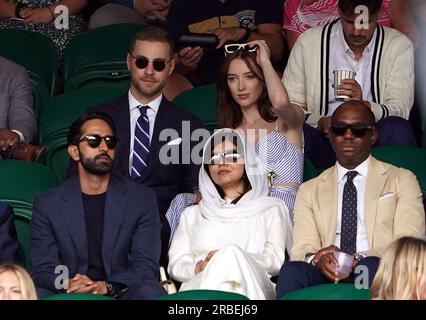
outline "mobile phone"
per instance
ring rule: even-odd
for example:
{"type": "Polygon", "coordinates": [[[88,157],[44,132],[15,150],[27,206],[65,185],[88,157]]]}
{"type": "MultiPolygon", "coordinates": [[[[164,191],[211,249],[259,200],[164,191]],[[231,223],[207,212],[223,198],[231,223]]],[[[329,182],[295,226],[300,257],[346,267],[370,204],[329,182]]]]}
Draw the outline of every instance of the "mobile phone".
{"type": "Polygon", "coordinates": [[[219,38],[215,34],[195,33],[187,33],[189,34],[184,34],[179,37],[178,44],[180,48],[189,47],[196,47],[198,46],[204,49],[212,49],[210,50],[216,49],[217,46],[219,42],[219,38]]]}

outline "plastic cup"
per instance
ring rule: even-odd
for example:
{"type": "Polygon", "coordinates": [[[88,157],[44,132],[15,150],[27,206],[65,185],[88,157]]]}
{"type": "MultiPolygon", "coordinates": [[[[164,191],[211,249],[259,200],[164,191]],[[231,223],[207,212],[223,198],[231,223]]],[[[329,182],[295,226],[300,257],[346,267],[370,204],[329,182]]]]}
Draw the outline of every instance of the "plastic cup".
{"type": "Polygon", "coordinates": [[[336,258],[338,261],[339,265],[335,270],[340,276],[344,276],[345,277],[349,276],[350,273],[352,268],[353,260],[353,256],[344,252],[338,251],[336,251],[333,253],[336,258]]]}
{"type": "Polygon", "coordinates": [[[352,70],[345,68],[338,68],[333,71],[334,77],[334,91],[335,99],[338,100],[344,100],[350,98],[349,96],[341,94],[338,93],[338,87],[343,79],[354,79],[356,75],[356,73],[352,70]]]}

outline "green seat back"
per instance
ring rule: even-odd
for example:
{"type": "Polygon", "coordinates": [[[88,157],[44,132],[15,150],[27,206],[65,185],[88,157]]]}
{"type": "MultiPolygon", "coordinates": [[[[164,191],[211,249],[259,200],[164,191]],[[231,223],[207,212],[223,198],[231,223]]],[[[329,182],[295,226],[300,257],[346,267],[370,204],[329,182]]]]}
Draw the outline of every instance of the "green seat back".
{"type": "Polygon", "coordinates": [[[342,283],[338,284],[334,284],[326,284],[314,286],[294,291],[281,298],[280,300],[368,300],[371,298],[371,294],[370,290],[366,289],[358,289],[352,284],[346,284],[342,283]]]}
{"type": "Polygon", "coordinates": [[[9,59],[23,66],[28,70],[30,79],[34,82],[38,82],[43,81],[48,89],[49,96],[53,97],[55,91],[57,67],[57,59],[55,47],[50,39],[42,34],[25,30],[11,29],[6,30],[0,30],[0,55],[9,59]]]}
{"type": "Polygon", "coordinates": [[[127,90],[116,88],[111,89],[101,88],[89,88],[66,93],[56,97],[43,109],[40,116],[39,133],[40,144],[47,146],[46,163],[52,170],[55,174],[59,182],[63,181],[66,175],[66,171],[68,166],[69,158],[67,151],[67,135],[71,124],[83,114],[87,110],[97,105],[120,96],[127,90]]]}
{"type": "Polygon", "coordinates": [[[115,300],[114,298],[106,296],[92,294],[86,293],[59,293],[61,294],[56,294],[44,297],[40,300],[115,300]]]}
{"type": "Polygon", "coordinates": [[[20,261],[23,266],[28,266],[28,249],[30,228],[29,226],[31,218],[33,200],[40,193],[57,185],[56,177],[48,167],[38,163],[15,160],[0,160],[0,200],[11,205],[14,211],[15,219],[15,225],[20,246],[20,261]]]}
{"type": "Polygon", "coordinates": [[[239,294],[230,292],[214,290],[189,290],[187,291],[183,291],[172,294],[159,297],[157,300],[250,300],[246,296],[239,294]]]}
{"type": "Polygon", "coordinates": [[[192,113],[198,116],[203,122],[203,126],[211,132],[218,127],[216,112],[216,85],[211,85],[198,87],[185,91],[178,95],[173,101],[177,106],[181,107],[187,111],[192,113]]]}
{"type": "Polygon", "coordinates": [[[79,35],[71,41],[65,52],[64,61],[64,72],[65,92],[95,86],[102,86],[126,88],[129,83],[129,74],[126,63],[126,55],[129,49],[130,42],[135,34],[145,27],[137,24],[116,24],[93,29],[79,35]]]}
{"type": "Polygon", "coordinates": [[[402,168],[408,169],[413,172],[416,176],[418,181],[424,198],[426,198],[426,149],[408,146],[379,146],[372,149],[372,155],[376,158],[380,160],[402,168]]]}
{"type": "Polygon", "coordinates": [[[304,158],[303,179],[304,182],[311,179],[316,177],[318,174],[317,175],[317,170],[314,166],[310,160],[304,158]]]}
{"type": "Polygon", "coordinates": [[[418,103],[420,103],[420,107],[421,125],[421,131],[422,129],[421,136],[421,146],[426,149],[426,97],[422,97],[421,101],[418,103]]]}

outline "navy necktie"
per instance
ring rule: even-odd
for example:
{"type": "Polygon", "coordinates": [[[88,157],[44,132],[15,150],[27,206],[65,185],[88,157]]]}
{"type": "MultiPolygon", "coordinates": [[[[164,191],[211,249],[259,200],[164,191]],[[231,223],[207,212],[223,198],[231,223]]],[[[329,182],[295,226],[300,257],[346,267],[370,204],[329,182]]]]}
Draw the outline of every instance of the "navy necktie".
{"type": "Polygon", "coordinates": [[[135,129],[133,151],[133,155],[131,177],[133,180],[137,179],[142,175],[148,164],[149,152],[150,139],[149,138],[149,120],[147,116],[147,110],[150,106],[139,106],[140,115],[136,122],[135,129]]]}
{"type": "Polygon", "coordinates": [[[359,173],[355,171],[350,171],[346,173],[347,180],[344,186],[343,194],[342,209],[341,232],[341,242],[340,247],[341,251],[351,254],[357,253],[356,252],[357,220],[357,191],[355,186],[353,182],[354,177],[359,173]]]}

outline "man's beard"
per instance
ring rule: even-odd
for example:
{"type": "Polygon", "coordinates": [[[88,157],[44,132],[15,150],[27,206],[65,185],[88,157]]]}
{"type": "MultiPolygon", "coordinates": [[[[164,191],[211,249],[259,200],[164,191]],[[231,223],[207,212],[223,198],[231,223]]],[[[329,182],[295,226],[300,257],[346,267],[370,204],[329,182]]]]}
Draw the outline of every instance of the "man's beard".
{"type": "Polygon", "coordinates": [[[86,159],[81,153],[81,157],[82,156],[80,161],[84,169],[88,172],[95,175],[105,175],[110,173],[112,169],[113,164],[113,160],[111,158],[108,154],[102,154],[98,155],[91,159],[86,159]],[[101,162],[98,161],[100,157],[101,157],[104,156],[108,157],[110,161],[107,162],[104,160],[101,162]]]}

